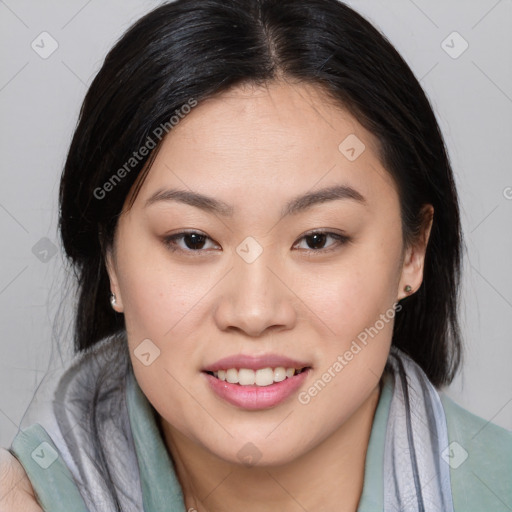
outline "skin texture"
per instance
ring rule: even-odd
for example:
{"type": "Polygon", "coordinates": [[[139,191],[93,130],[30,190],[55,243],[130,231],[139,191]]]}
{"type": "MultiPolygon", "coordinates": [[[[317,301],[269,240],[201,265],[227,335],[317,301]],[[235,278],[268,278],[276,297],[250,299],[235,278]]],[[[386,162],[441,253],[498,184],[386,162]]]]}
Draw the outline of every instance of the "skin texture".
{"type": "Polygon", "coordinates": [[[380,394],[379,382],[390,349],[393,321],[388,321],[375,337],[306,405],[299,403],[297,392],[276,407],[251,412],[226,403],[210,391],[201,369],[221,358],[241,353],[252,355],[275,353],[308,362],[312,369],[300,391],[307,390],[348,349],[359,333],[371,326],[405,296],[404,287],[410,284],[413,294],[421,285],[425,250],[431,223],[427,223],[416,245],[403,247],[398,193],[393,180],[379,161],[377,140],[346,111],[331,102],[316,86],[278,81],[262,87],[241,86],[197,106],[168,135],[131,209],[126,207],[119,219],[114,244],[106,259],[112,288],[117,298],[116,311],[124,312],[133,367],[140,387],[159,414],[165,443],[173,458],[188,508],[208,512],[242,509],[246,511],[356,510],[363,484],[365,457],[374,414],[380,394]],[[280,212],[290,198],[333,185],[349,185],[365,197],[365,204],[351,199],[325,201],[301,212],[281,218],[280,212]],[[233,206],[233,217],[209,213],[194,206],[173,201],[158,201],[146,207],[145,203],[157,190],[177,188],[209,195],[233,206]],[[173,252],[164,237],[192,229],[207,236],[200,252],[184,238],[175,240],[173,252]],[[352,133],[366,145],[361,155],[352,162],[337,148],[352,133]],[[235,250],[249,235],[263,248],[260,256],[249,264],[235,250]],[[147,338],[161,351],[152,364],[145,367],[133,352],[147,338]],[[238,453],[248,442],[256,446],[260,457],[252,468],[242,465],[238,453]],[[345,234],[351,241],[341,244],[329,236],[317,243],[303,236],[312,230],[345,234]]]}
{"type": "Polygon", "coordinates": [[[23,467],[16,458],[11,455],[11,453],[4,449],[0,449],[0,511],[5,512],[43,512],[36,499],[34,491],[23,467]]]}

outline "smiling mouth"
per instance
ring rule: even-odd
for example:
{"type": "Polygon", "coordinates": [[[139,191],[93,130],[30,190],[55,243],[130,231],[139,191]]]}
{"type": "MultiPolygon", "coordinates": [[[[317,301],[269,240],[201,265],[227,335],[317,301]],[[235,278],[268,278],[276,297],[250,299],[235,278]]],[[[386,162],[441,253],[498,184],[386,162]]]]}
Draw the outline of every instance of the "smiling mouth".
{"type": "Polygon", "coordinates": [[[204,372],[222,381],[225,381],[231,384],[237,384],[241,386],[258,386],[263,387],[278,383],[291,378],[311,368],[310,367],[294,368],[293,367],[287,368],[281,366],[273,368],[268,367],[255,370],[244,368],[231,368],[223,370],[213,371],[206,371],[204,372]]]}

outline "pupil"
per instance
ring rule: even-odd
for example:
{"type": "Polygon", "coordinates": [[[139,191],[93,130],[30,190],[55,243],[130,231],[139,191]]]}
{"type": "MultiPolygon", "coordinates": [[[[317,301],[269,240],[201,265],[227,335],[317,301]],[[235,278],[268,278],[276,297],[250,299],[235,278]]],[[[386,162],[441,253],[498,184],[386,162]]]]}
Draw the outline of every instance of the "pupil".
{"type": "Polygon", "coordinates": [[[204,244],[205,240],[205,236],[192,233],[185,236],[185,242],[188,248],[191,249],[200,249],[204,244]],[[189,241],[192,240],[191,244],[189,241]]]}
{"type": "Polygon", "coordinates": [[[309,242],[308,240],[308,246],[311,248],[321,248],[324,244],[326,235],[321,233],[317,233],[308,236],[309,242]],[[313,240],[313,244],[309,243],[312,239],[313,240]]]}

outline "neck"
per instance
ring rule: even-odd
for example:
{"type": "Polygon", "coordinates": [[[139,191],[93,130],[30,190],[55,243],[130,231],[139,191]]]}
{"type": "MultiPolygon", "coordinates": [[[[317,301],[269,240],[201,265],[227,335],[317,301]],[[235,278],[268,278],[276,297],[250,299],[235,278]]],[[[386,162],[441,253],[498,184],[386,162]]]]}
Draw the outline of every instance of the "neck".
{"type": "Polygon", "coordinates": [[[288,463],[280,466],[250,467],[231,463],[217,457],[184,436],[160,417],[162,431],[182,488],[187,512],[219,512],[227,510],[243,510],[247,512],[259,512],[271,509],[287,512],[297,512],[307,510],[323,511],[356,512],[363,488],[365,460],[375,412],[380,397],[381,381],[367,399],[346,422],[313,449],[288,463]]]}

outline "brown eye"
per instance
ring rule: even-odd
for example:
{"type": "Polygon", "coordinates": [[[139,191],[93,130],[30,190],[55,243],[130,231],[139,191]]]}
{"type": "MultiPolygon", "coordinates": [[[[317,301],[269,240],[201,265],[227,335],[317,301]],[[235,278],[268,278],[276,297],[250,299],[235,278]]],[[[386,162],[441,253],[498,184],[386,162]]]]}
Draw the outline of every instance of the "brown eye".
{"type": "Polygon", "coordinates": [[[204,245],[206,240],[206,236],[195,233],[190,233],[183,236],[183,240],[188,248],[194,250],[198,249],[202,249],[204,245]]]}
{"type": "Polygon", "coordinates": [[[208,236],[198,232],[182,232],[166,237],[164,240],[165,245],[172,251],[194,252],[204,252],[208,247],[204,247],[210,239],[208,236]]]}
{"type": "Polygon", "coordinates": [[[328,239],[328,235],[324,233],[315,233],[311,235],[308,235],[305,239],[307,242],[308,247],[312,249],[322,249],[325,244],[326,240],[328,239]]]}
{"type": "Polygon", "coordinates": [[[306,247],[302,247],[303,250],[314,252],[325,252],[333,250],[350,241],[350,238],[341,234],[324,231],[319,231],[306,234],[299,240],[304,240],[306,243],[306,247]],[[335,241],[326,246],[326,245],[330,238],[335,241]]]}

